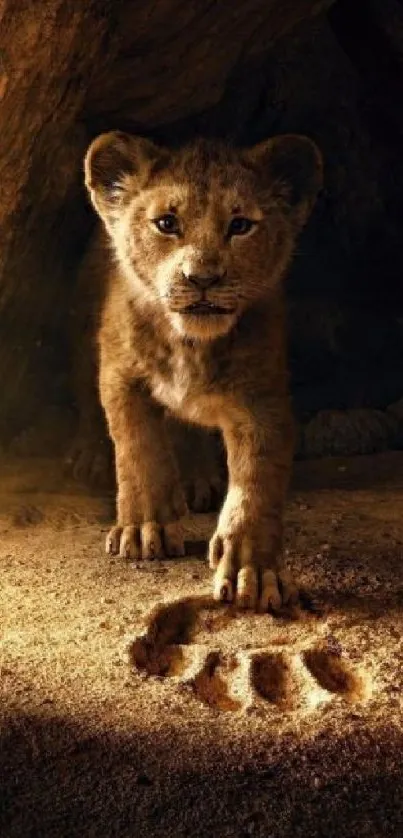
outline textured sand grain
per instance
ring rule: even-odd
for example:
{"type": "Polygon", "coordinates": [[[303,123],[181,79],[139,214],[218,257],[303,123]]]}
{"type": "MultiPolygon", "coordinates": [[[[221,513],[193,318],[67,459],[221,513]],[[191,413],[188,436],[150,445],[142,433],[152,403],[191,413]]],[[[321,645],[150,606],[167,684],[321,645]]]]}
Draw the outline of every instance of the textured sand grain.
{"type": "MultiPolygon", "coordinates": [[[[287,514],[287,550],[301,581],[324,608],[321,615],[304,614],[299,621],[278,620],[210,606],[210,571],[201,556],[135,567],[103,555],[103,542],[111,512],[111,500],[89,495],[64,479],[58,464],[46,461],[4,461],[0,486],[1,634],[1,779],[0,834],[6,838],[32,836],[240,836],[399,836],[403,830],[402,707],[403,665],[403,455],[387,454],[350,460],[297,464],[287,514]],[[133,647],[146,638],[160,638],[154,670],[143,666],[133,647]],[[185,613],[189,595],[194,597],[190,625],[185,613]],[[157,622],[149,613],[162,604],[157,622]]],[[[213,526],[207,515],[188,521],[188,529],[200,540],[213,526]]]]}

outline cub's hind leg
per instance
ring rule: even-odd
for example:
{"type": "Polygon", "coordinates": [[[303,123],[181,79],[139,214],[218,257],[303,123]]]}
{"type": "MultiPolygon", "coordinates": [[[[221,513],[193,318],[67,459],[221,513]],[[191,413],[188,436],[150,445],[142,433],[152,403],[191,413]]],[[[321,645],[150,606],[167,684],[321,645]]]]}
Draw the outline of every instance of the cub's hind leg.
{"type": "Polygon", "coordinates": [[[224,451],[219,438],[215,435],[202,428],[177,421],[169,418],[168,423],[169,433],[173,442],[178,459],[182,482],[189,507],[192,511],[201,513],[215,511],[220,507],[224,497],[226,476],[225,472],[224,451]]]}
{"type": "Polygon", "coordinates": [[[98,316],[102,299],[102,288],[100,267],[105,259],[104,249],[106,245],[102,236],[96,236],[90,245],[80,269],[74,294],[70,316],[69,330],[72,364],[72,388],[77,411],[77,424],[75,434],[65,459],[66,468],[75,478],[95,487],[104,488],[112,488],[114,484],[113,469],[113,450],[100,400],[98,385],[98,355],[96,343],[96,335],[98,327],[98,316]]]}

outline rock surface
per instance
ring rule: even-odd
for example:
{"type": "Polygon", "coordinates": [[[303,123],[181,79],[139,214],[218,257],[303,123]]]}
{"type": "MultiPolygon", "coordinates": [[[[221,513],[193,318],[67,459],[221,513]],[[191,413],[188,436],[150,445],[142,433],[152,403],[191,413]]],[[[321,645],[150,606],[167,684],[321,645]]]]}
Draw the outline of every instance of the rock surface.
{"type": "Polygon", "coordinates": [[[255,56],[259,56],[294,25],[330,6],[330,0],[302,0],[297,4],[268,0],[222,4],[197,0],[164,0],[158,3],[144,3],[139,0],[96,0],[67,6],[62,0],[0,0],[0,178],[2,199],[0,203],[0,365],[2,372],[2,393],[0,417],[0,437],[10,437],[16,425],[23,426],[55,385],[66,353],[59,336],[65,326],[68,295],[78,257],[89,232],[90,220],[82,194],[81,167],[83,152],[91,133],[127,121],[146,132],[158,125],[182,119],[219,103],[231,74],[255,56]]]}
{"type": "Polygon", "coordinates": [[[403,90],[400,64],[403,11],[397,0],[331,4],[331,0],[301,0],[297,3],[262,0],[230,3],[172,0],[144,4],[137,0],[92,0],[69,8],[59,0],[0,0],[0,183],[0,365],[1,373],[0,442],[5,443],[54,407],[71,408],[66,324],[76,267],[92,226],[92,214],[85,200],[81,173],[83,152],[92,135],[112,127],[141,131],[173,144],[199,133],[223,136],[240,143],[253,143],[272,133],[295,131],[310,134],[322,148],[326,162],[325,188],[298,251],[288,285],[293,304],[290,321],[292,381],[298,419],[307,421],[319,410],[382,409],[401,398],[401,370],[403,362],[402,225],[403,170],[398,112],[403,90]],[[380,61],[370,60],[374,49],[380,61]]]}

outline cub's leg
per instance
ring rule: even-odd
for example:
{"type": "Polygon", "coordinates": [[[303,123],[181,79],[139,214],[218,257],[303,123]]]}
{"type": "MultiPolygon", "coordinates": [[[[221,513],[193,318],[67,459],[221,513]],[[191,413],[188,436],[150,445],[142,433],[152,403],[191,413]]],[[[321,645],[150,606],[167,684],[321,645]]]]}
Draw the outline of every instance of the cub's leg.
{"type": "Polygon", "coordinates": [[[106,488],[113,488],[113,450],[108,434],[104,415],[100,402],[98,387],[98,363],[96,343],[96,333],[98,329],[98,315],[102,298],[102,275],[98,266],[103,263],[107,257],[102,237],[97,236],[91,243],[81,265],[73,298],[69,326],[69,337],[72,359],[72,381],[74,397],[78,411],[78,423],[75,436],[66,457],[65,463],[68,470],[75,478],[91,485],[106,488]]]}
{"type": "Polygon", "coordinates": [[[201,428],[185,424],[170,418],[168,422],[169,434],[173,442],[178,459],[182,482],[189,507],[195,512],[206,512],[217,510],[221,504],[224,496],[225,482],[225,471],[222,447],[219,440],[211,433],[201,428]]]}
{"type": "Polygon", "coordinates": [[[101,363],[100,386],[101,399],[106,415],[110,434],[114,443],[115,453],[117,488],[117,522],[107,536],[106,549],[108,553],[131,559],[184,555],[184,544],[179,518],[188,512],[173,451],[167,434],[162,409],[136,383],[126,380],[119,370],[103,369],[101,363]]]}
{"type": "Polygon", "coordinates": [[[216,570],[214,588],[215,599],[225,601],[236,600],[241,607],[278,611],[282,605],[293,605],[298,599],[297,588],[282,563],[283,511],[292,458],[293,427],[289,413],[283,403],[257,403],[250,409],[235,409],[222,418],[222,429],[227,450],[229,481],[228,493],[218,520],[217,529],[210,542],[209,551],[210,566],[216,570]]]}
{"type": "Polygon", "coordinates": [[[90,340],[84,337],[77,341],[74,348],[73,366],[74,392],[78,409],[78,424],[75,435],[66,457],[65,462],[68,471],[72,473],[73,477],[94,487],[108,489],[113,487],[113,452],[106,425],[105,418],[100,402],[97,387],[97,370],[95,360],[95,353],[90,340]]]}

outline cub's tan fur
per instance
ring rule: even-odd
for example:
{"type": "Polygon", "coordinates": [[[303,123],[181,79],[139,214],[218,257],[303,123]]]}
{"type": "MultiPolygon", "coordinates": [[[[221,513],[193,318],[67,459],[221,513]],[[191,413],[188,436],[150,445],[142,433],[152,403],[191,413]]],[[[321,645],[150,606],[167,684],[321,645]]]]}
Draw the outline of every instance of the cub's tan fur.
{"type": "Polygon", "coordinates": [[[100,396],[115,449],[117,488],[117,523],[107,538],[107,550],[131,558],[184,554],[179,518],[186,512],[186,502],[166,420],[167,414],[187,424],[221,431],[226,450],[229,480],[228,490],[209,549],[210,564],[215,570],[215,597],[247,607],[276,608],[298,596],[295,586],[281,564],[283,506],[292,460],[292,425],[288,396],[282,280],[290,261],[297,234],[306,221],[321,182],[321,158],[314,143],[298,136],[277,137],[248,150],[235,150],[218,143],[201,141],[176,151],[163,150],[147,140],[114,132],[99,136],[89,148],[85,162],[86,184],[110,245],[89,256],[88,280],[95,275],[102,288],[98,335],[100,396]]]}

